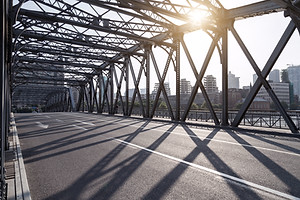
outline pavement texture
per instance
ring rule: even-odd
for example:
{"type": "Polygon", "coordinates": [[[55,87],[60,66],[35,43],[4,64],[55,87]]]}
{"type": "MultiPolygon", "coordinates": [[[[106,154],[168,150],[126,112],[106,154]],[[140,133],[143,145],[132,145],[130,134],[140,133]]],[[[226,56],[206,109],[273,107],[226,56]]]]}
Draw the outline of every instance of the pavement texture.
{"type": "Polygon", "coordinates": [[[166,122],[161,122],[111,116],[80,113],[31,113],[27,114],[15,114],[16,123],[28,180],[32,200],[49,199],[67,199],[71,200],[98,199],[211,199],[300,199],[300,138],[267,135],[259,135],[248,132],[240,132],[232,130],[222,130],[215,128],[206,128],[166,122]]]}

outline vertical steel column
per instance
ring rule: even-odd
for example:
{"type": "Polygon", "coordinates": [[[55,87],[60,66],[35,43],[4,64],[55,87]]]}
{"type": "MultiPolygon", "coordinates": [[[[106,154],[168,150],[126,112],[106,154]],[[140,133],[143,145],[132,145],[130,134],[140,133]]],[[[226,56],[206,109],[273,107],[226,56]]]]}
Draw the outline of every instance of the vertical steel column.
{"type": "Polygon", "coordinates": [[[103,111],[102,108],[103,108],[102,104],[103,104],[102,98],[103,88],[103,83],[102,78],[103,80],[102,70],[101,70],[98,76],[98,93],[99,91],[98,95],[98,99],[99,105],[97,112],[100,113],[104,112],[103,111]]]}
{"type": "Polygon", "coordinates": [[[228,126],[228,30],[226,27],[222,35],[222,121],[221,125],[226,126],[228,126]]]}
{"type": "Polygon", "coordinates": [[[176,76],[176,106],[175,117],[175,121],[179,121],[180,119],[180,36],[177,36],[177,38],[175,38],[176,54],[176,64],[175,68],[176,76]]]}
{"type": "Polygon", "coordinates": [[[0,198],[4,200],[5,182],[5,174],[4,170],[5,156],[5,109],[5,77],[6,79],[5,70],[5,26],[6,16],[5,1],[1,1],[1,13],[2,11],[0,22],[1,20],[1,33],[0,62],[0,103],[1,109],[0,122],[1,128],[0,126],[1,136],[1,166],[0,171],[1,169],[0,186],[0,198]]]}
{"type": "Polygon", "coordinates": [[[114,66],[113,62],[110,66],[110,103],[109,114],[114,114],[114,112],[113,108],[114,108],[113,104],[114,94],[114,85],[113,81],[114,77],[113,79],[114,70],[114,66]]]}
{"type": "Polygon", "coordinates": [[[89,100],[90,104],[89,109],[89,113],[92,113],[94,109],[93,106],[94,108],[93,97],[94,92],[93,89],[94,89],[93,86],[93,79],[91,76],[89,86],[90,86],[89,89],[89,100]]]}
{"type": "Polygon", "coordinates": [[[146,48],[146,110],[145,117],[148,118],[150,117],[150,50],[151,46],[149,45],[147,45],[146,48]]]}
{"type": "Polygon", "coordinates": [[[67,88],[69,89],[69,97],[71,105],[71,111],[74,112],[76,111],[74,98],[72,88],[71,87],[67,88]]]}
{"type": "Polygon", "coordinates": [[[82,88],[80,85],[78,100],[76,110],[77,112],[81,110],[80,109],[82,102],[82,88]]]}
{"type": "Polygon", "coordinates": [[[129,56],[126,56],[125,61],[125,78],[126,82],[125,97],[125,111],[124,115],[127,116],[129,116],[129,56]]]}

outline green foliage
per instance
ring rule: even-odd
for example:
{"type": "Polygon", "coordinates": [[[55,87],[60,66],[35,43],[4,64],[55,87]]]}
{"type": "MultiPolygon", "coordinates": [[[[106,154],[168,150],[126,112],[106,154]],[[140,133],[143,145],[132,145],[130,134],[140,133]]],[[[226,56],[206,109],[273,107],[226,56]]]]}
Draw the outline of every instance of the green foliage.
{"type": "Polygon", "coordinates": [[[195,109],[193,110],[199,109],[199,106],[195,103],[194,103],[191,105],[191,109],[195,109]]]}
{"type": "Polygon", "coordinates": [[[165,102],[163,100],[159,105],[159,109],[167,109],[167,106],[165,102]]]}

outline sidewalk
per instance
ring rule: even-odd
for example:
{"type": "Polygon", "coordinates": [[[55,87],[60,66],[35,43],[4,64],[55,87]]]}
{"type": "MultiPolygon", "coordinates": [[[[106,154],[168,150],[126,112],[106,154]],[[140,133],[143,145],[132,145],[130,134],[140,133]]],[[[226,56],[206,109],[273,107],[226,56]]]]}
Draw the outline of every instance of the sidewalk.
{"type": "Polygon", "coordinates": [[[8,185],[7,198],[9,200],[31,200],[30,192],[28,184],[27,179],[25,168],[21,151],[20,144],[18,136],[15,122],[13,112],[11,115],[11,124],[9,138],[9,150],[6,151],[5,159],[6,159],[5,165],[6,173],[6,181],[8,185]]]}

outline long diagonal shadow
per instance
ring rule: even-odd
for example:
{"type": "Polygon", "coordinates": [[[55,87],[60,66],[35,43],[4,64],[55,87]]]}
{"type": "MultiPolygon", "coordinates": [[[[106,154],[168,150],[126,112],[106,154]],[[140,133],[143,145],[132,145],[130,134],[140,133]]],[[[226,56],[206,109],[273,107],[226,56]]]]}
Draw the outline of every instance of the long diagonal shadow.
{"type": "MultiPolygon", "coordinates": [[[[250,137],[254,138],[258,140],[260,140],[266,143],[279,147],[284,149],[295,153],[300,154],[300,150],[287,145],[276,142],[260,136],[258,136],[251,134],[247,134],[248,137],[250,137]]],[[[300,140],[296,140],[299,142],[300,140]]],[[[240,141],[237,142],[241,143],[240,141]]]]}
{"type": "MultiPolygon", "coordinates": [[[[109,199],[125,182],[146,160],[151,154],[151,153],[140,150],[139,152],[135,154],[135,159],[125,166],[118,171],[112,179],[95,194],[92,198],[93,199],[109,199]]],[[[163,143],[165,140],[177,126],[177,124],[173,124],[167,131],[149,146],[148,145],[147,149],[154,150],[159,147],[159,145],[163,143]]]]}
{"type": "Polygon", "coordinates": [[[300,190],[299,188],[300,184],[300,180],[287,171],[282,167],[276,163],[271,159],[265,155],[255,148],[251,148],[249,143],[239,136],[232,131],[228,130],[226,130],[230,136],[231,136],[238,142],[249,145],[250,146],[243,146],[246,150],[265,166],[271,172],[277,177],[289,188],[288,192],[292,195],[296,196],[300,196],[300,190]]]}
{"type": "MultiPolygon", "coordinates": [[[[75,151],[104,143],[114,140],[112,138],[110,139],[103,140],[94,142],[95,143],[90,143],[85,145],[81,145],[76,147],[61,151],[55,152],[50,154],[51,150],[55,150],[59,148],[68,146],[69,145],[73,145],[76,143],[82,142],[84,140],[90,139],[102,135],[107,134],[115,130],[119,130],[128,126],[129,125],[127,125],[123,127],[119,127],[115,129],[110,129],[110,130],[99,133],[89,134],[89,135],[78,138],[62,141],[64,142],[59,142],[59,144],[41,150],[37,150],[33,151],[32,149],[28,149],[24,150],[25,159],[26,157],[25,164],[26,164],[38,161],[52,157],[75,151]],[[39,157],[31,158],[31,159],[28,157],[32,157],[42,153],[47,153],[47,154],[39,157]]],[[[128,134],[123,134],[113,138],[117,139],[120,139],[125,137],[129,137],[135,133],[130,133],[128,134]]],[[[141,133],[148,130],[149,129],[145,128],[139,133],[141,133]]],[[[164,125],[154,127],[156,128],[164,126],[164,125]]]]}
{"type": "MultiPolygon", "coordinates": [[[[109,165],[121,152],[126,146],[124,144],[120,144],[110,152],[102,159],[98,162],[84,174],[75,181],[71,186],[64,190],[47,198],[48,199],[68,199],[73,200],[80,199],[80,196],[90,184],[98,178],[104,175],[103,171],[105,167],[109,165]]],[[[132,133],[125,141],[128,142],[132,141],[149,123],[151,121],[147,121],[139,128],[132,133]]]]}
{"type": "MultiPolygon", "coordinates": [[[[97,133],[92,134],[84,136],[81,135],[85,135],[85,134],[97,129],[113,124],[113,122],[99,126],[74,134],[69,135],[62,138],[57,139],[50,142],[44,143],[35,147],[23,150],[23,151],[25,154],[27,153],[32,156],[40,153],[47,152],[51,150],[56,149],[60,147],[65,147],[68,145],[74,144],[75,142],[79,142],[84,140],[85,139],[89,139],[92,137],[96,137],[101,134],[97,133]],[[82,136],[83,137],[77,138],[75,138],[78,136],[82,136]]],[[[108,133],[115,130],[120,130],[120,128],[120,127],[117,127],[117,128],[106,131],[101,133],[102,134],[108,133]]],[[[137,122],[134,123],[125,125],[121,127],[122,128],[125,128],[131,126],[132,124],[139,123],[137,122]]]]}
{"type": "MultiPolygon", "coordinates": [[[[236,177],[239,177],[212,151],[207,145],[212,140],[200,140],[196,134],[186,125],[182,125],[184,129],[197,146],[182,160],[189,162],[193,162],[197,157],[202,152],[214,166],[218,171],[222,171],[223,173],[227,173],[236,177]]],[[[189,167],[186,163],[180,163],[158,183],[144,196],[144,199],[161,199],[166,193],[176,182],[180,177],[189,167]]],[[[249,197],[253,199],[261,199],[256,193],[251,190],[245,190],[245,188],[237,186],[231,182],[228,182],[230,187],[235,194],[240,198],[249,197]]],[[[217,134],[220,129],[215,128],[206,138],[213,138],[217,134]]]]}
{"type": "MultiPolygon", "coordinates": [[[[47,145],[46,147],[43,143],[44,148],[40,148],[42,147],[38,146],[28,149],[23,150],[24,154],[24,157],[29,159],[25,159],[25,164],[26,164],[44,159],[70,152],[88,147],[99,144],[104,143],[103,141],[99,141],[78,147],[77,147],[70,149],[49,154],[52,150],[57,150],[58,148],[70,146],[75,144],[76,143],[81,143],[82,141],[97,137],[101,135],[107,134],[111,132],[125,128],[133,125],[140,122],[136,122],[129,124],[119,127],[98,133],[88,134],[89,135],[83,134],[97,129],[100,128],[99,126],[82,132],[79,134],[84,136],[73,138],[68,138],[68,140],[64,139],[63,140],[59,142],[56,139],[55,142],[46,143],[47,145]],[[37,155],[43,153],[47,153],[47,155],[43,155],[42,157],[38,157],[30,159],[29,158],[37,155]]],[[[130,137],[129,136],[133,134],[132,133],[130,134],[121,135],[117,137],[116,138],[130,137]]],[[[166,125],[162,125],[154,127],[157,128],[162,127],[166,125]]],[[[145,128],[140,132],[146,131],[149,129],[145,128]]],[[[76,133],[72,136],[77,135],[76,133]]],[[[105,140],[108,141],[112,141],[110,140],[105,140]]]]}

